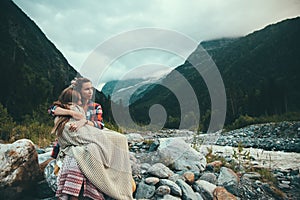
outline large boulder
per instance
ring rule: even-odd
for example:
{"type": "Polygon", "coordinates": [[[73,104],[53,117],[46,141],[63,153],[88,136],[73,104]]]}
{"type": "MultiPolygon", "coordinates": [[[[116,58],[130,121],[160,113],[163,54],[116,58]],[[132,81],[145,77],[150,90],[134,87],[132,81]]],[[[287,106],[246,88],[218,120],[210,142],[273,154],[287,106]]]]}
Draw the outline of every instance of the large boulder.
{"type": "Polygon", "coordinates": [[[22,139],[10,144],[0,144],[0,199],[19,199],[23,192],[32,191],[38,181],[42,180],[43,174],[39,166],[38,159],[38,155],[35,148],[33,142],[27,139],[22,139]]]}
{"type": "Polygon", "coordinates": [[[160,139],[160,144],[158,148],[158,153],[160,158],[160,162],[161,162],[167,166],[169,166],[172,170],[181,171],[204,171],[205,168],[207,163],[206,164],[206,159],[204,155],[198,152],[187,143],[181,138],[169,138],[165,139],[160,139]]]}

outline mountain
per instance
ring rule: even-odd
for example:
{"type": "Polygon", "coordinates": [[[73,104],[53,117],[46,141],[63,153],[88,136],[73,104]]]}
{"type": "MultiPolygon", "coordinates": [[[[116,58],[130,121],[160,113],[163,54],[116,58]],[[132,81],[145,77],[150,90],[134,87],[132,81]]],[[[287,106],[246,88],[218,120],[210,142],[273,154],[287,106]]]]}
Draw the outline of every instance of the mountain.
{"type": "Polygon", "coordinates": [[[103,87],[101,91],[102,91],[105,96],[111,98],[112,101],[116,103],[120,103],[125,106],[127,106],[133,103],[137,100],[143,97],[145,91],[149,90],[155,86],[155,84],[159,84],[159,80],[162,78],[160,77],[156,78],[146,78],[122,80],[116,80],[107,82],[103,87]]]}
{"type": "MultiPolygon", "coordinates": [[[[292,19],[288,19],[278,23],[270,25],[261,30],[252,33],[244,37],[214,40],[201,42],[198,47],[190,56],[196,57],[200,55],[204,47],[218,68],[222,77],[225,86],[227,102],[226,124],[230,124],[241,115],[249,115],[255,117],[273,115],[280,115],[290,112],[300,112],[300,51],[299,47],[300,43],[300,17],[292,19]]],[[[159,104],[163,105],[168,114],[167,127],[178,127],[180,120],[180,104],[173,93],[167,88],[160,86],[156,86],[144,94],[143,97],[130,106],[130,108],[133,118],[140,123],[148,123],[150,119],[148,117],[148,109],[154,104],[159,104]]],[[[199,107],[201,111],[201,122],[205,127],[210,119],[211,106],[210,98],[207,87],[203,79],[194,67],[187,60],[183,65],[179,66],[166,77],[162,82],[166,82],[178,78],[178,73],[182,75],[189,83],[195,92],[199,103],[199,107]]],[[[182,83],[177,83],[177,89],[182,83]]]]}
{"type": "MultiPolygon", "coordinates": [[[[16,121],[21,122],[27,114],[31,116],[34,111],[47,114],[46,109],[53,101],[57,99],[61,91],[67,86],[74,77],[79,75],[75,69],[70,65],[62,54],[33,21],[20,9],[10,0],[0,0],[0,67],[1,71],[0,88],[1,88],[0,103],[7,108],[8,112],[16,121]]],[[[102,101],[106,101],[104,95],[97,92],[96,97],[102,101]]]]}
{"type": "Polygon", "coordinates": [[[0,65],[2,77],[0,81],[1,92],[0,101],[8,110],[15,120],[19,121],[24,115],[29,114],[41,104],[52,101],[57,98],[62,89],[77,75],[77,73],[55,46],[46,37],[35,23],[28,17],[10,0],[2,0],[0,3],[0,38],[1,42],[0,51],[0,65]]]}

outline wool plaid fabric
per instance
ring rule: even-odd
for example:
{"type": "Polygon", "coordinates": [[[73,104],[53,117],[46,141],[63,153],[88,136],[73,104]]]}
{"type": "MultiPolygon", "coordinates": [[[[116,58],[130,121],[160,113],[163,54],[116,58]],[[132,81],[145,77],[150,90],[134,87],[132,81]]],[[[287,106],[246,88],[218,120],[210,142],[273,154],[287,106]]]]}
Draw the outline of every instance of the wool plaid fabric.
{"type": "Polygon", "coordinates": [[[87,119],[93,122],[95,127],[102,129],[104,128],[104,124],[102,116],[103,113],[101,105],[90,100],[89,99],[88,105],[87,103],[88,107],[86,113],[86,119],[87,119]]]}
{"type": "MultiPolygon", "coordinates": [[[[58,141],[61,147],[61,152],[71,156],[75,158],[79,167],[85,176],[102,192],[115,199],[122,200],[128,200],[133,199],[132,194],[132,187],[131,180],[132,178],[127,139],[125,136],[117,132],[107,129],[100,129],[87,125],[84,126],[76,132],[70,132],[69,130],[70,124],[75,121],[71,117],[70,121],[66,124],[62,134],[58,137],[58,141]]],[[[75,106],[70,109],[76,110],[80,112],[84,112],[82,108],[78,106],[75,106]]]]}
{"type": "Polygon", "coordinates": [[[79,197],[81,190],[83,186],[83,191],[82,196],[84,197],[88,197],[92,199],[103,200],[105,200],[104,196],[97,189],[88,179],[86,179],[80,170],[78,166],[75,158],[69,156],[65,156],[62,168],[60,170],[58,176],[58,188],[56,192],[56,196],[60,199],[68,199],[67,195],[71,195],[77,197],[79,197]]]}

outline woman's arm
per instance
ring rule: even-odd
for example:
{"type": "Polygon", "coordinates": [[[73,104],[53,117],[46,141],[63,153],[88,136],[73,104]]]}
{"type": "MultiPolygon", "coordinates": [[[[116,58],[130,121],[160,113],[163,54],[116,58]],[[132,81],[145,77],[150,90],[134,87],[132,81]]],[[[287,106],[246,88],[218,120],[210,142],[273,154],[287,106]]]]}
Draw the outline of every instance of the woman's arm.
{"type": "Polygon", "coordinates": [[[104,125],[104,124],[102,116],[103,113],[101,105],[97,103],[92,102],[88,107],[87,113],[88,121],[87,125],[88,124],[100,129],[103,129],[104,125]]]}

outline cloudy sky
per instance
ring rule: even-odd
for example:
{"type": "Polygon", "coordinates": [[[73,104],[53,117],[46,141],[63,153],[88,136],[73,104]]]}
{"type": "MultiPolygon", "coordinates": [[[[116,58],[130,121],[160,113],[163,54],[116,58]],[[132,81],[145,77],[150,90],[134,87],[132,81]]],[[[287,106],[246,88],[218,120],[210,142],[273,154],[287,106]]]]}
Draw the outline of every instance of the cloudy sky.
{"type": "MultiPolygon", "coordinates": [[[[275,23],[287,18],[292,18],[300,15],[300,0],[250,0],[246,1],[238,0],[117,0],[119,1],[90,0],[13,0],[41,29],[63,54],[71,65],[80,72],[82,67],[90,55],[102,44],[117,36],[133,30],[156,27],[155,28],[175,31],[190,38],[198,43],[204,40],[226,37],[244,36],[256,30],[262,29],[267,25],[275,23]]],[[[167,66],[173,68],[183,63],[183,59],[167,51],[156,51],[149,49],[145,51],[136,51],[128,52],[114,60],[110,67],[106,69],[107,74],[103,81],[119,78],[137,66],[146,65],[150,63],[167,66]]],[[[119,44],[113,43],[108,44],[115,44],[114,48],[118,49],[123,44],[122,39],[119,44]]],[[[148,76],[161,73],[147,72],[148,76]]],[[[164,72],[169,70],[165,67],[163,67],[164,72]]],[[[88,77],[89,74],[82,74],[88,77]]],[[[151,38],[150,34],[146,36],[151,38]]]]}

